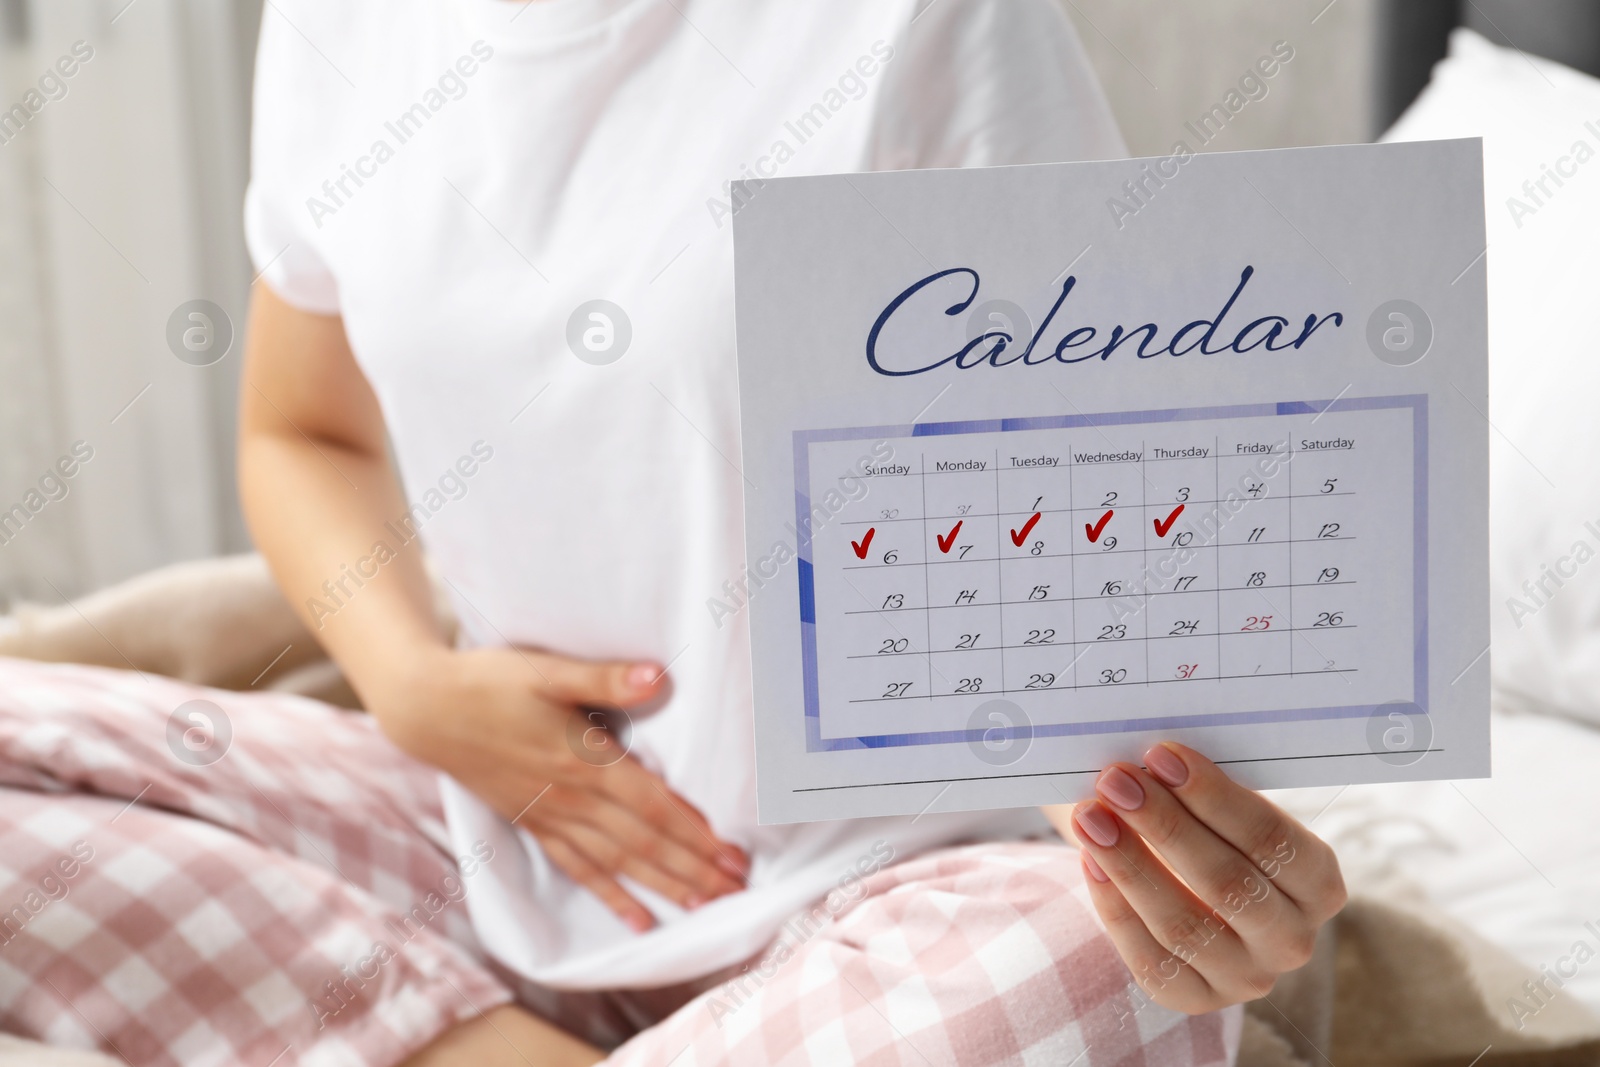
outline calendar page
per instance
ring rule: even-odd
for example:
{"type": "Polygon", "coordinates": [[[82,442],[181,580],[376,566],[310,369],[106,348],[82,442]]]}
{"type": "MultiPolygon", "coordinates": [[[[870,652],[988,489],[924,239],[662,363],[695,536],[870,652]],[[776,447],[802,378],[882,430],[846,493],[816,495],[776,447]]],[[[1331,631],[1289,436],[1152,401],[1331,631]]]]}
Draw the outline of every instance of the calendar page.
{"type": "Polygon", "coordinates": [[[1465,140],[1001,168],[793,178],[743,184],[734,226],[748,566],[716,602],[751,629],[761,819],[776,822],[1058,803],[1083,798],[1100,768],[1166,738],[1192,745],[1256,788],[1487,775],[1488,768],[1487,430],[1483,206],[1479,141],[1465,140]]]}

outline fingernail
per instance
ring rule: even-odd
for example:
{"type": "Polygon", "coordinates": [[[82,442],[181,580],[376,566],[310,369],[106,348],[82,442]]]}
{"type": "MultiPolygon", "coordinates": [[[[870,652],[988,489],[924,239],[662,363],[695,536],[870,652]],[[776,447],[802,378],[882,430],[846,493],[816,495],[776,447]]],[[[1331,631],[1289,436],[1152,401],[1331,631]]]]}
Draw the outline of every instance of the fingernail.
{"type": "Polygon", "coordinates": [[[1137,810],[1142,804],[1145,798],[1144,792],[1138,781],[1121,768],[1111,767],[1102,773],[1096,784],[1097,791],[1119,808],[1129,811],[1137,810]]]}
{"type": "Polygon", "coordinates": [[[1117,823],[1111,814],[1098,804],[1090,803],[1079,808],[1074,816],[1077,826],[1089,839],[1103,847],[1109,847],[1115,844],[1119,835],[1117,823]]]}
{"type": "Polygon", "coordinates": [[[1108,882],[1109,878],[1097,862],[1087,851],[1079,853],[1084,865],[1091,877],[1096,881],[1102,883],[1108,882]]]}
{"type": "Polygon", "coordinates": [[[630,913],[624,920],[627,925],[637,933],[643,933],[649,931],[653,924],[650,917],[641,913],[630,913]]]}
{"type": "Polygon", "coordinates": [[[636,689],[644,689],[649,687],[654,683],[661,673],[660,669],[654,665],[641,663],[633,666],[629,669],[625,677],[628,685],[636,689]]]}
{"type": "Polygon", "coordinates": [[[719,857],[717,864],[718,868],[741,884],[747,879],[747,869],[740,866],[733,860],[719,857]]]}
{"type": "Polygon", "coordinates": [[[1189,769],[1181,757],[1172,749],[1164,744],[1157,744],[1149,749],[1144,755],[1145,766],[1154,776],[1168,786],[1175,787],[1182,786],[1189,776],[1189,769]]]}
{"type": "Polygon", "coordinates": [[[692,894],[687,899],[685,905],[687,910],[695,910],[707,903],[707,899],[697,894],[692,894]]]}

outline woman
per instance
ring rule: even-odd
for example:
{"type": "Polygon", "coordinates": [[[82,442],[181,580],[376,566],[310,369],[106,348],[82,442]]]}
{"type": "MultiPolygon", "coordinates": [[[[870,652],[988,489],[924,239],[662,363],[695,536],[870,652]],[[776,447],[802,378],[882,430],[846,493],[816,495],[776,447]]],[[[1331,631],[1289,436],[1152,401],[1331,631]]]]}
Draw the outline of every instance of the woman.
{"type": "MultiPolygon", "coordinates": [[[[261,848],[258,863],[318,865],[337,872],[347,939],[337,980],[303,991],[313,1010],[274,1026],[303,1062],[580,1064],[614,1053],[615,1064],[911,1062],[1110,1062],[1143,1045],[1149,1062],[1225,1063],[1237,1045],[1238,1008],[1306,959],[1316,930],[1344,901],[1332,853],[1305,829],[1183,746],[1160,746],[1101,775],[1097,800],[1045,812],[1061,835],[1081,840],[1081,861],[1031,812],[996,812],[783,827],[756,826],[745,628],[711,625],[704,606],[742,566],[728,177],[1035,162],[1125,154],[1071,29],[1053,0],[536,0],[274,0],[263,17],[247,232],[261,275],[252,306],[241,407],[240,476],[249,526],[285,592],[351,680],[382,735],[326,713],[315,748],[296,748],[309,726],[288,723],[207,769],[204,789],[256,803],[238,779],[242,758],[298,765],[324,848],[261,848]],[[366,835],[371,819],[435,849],[437,863],[386,881],[366,835]],[[454,855],[470,921],[430,925],[415,906],[454,855]],[[453,648],[434,619],[422,546],[450,589],[463,634],[453,648]],[[383,977],[391,958],[421,977],[383,977]],[[450,840],[427,845],[440,818],[450,840]]],[[[222,1004],[205,1021],[239,1048],[254,1046],[222,1004]]]]}

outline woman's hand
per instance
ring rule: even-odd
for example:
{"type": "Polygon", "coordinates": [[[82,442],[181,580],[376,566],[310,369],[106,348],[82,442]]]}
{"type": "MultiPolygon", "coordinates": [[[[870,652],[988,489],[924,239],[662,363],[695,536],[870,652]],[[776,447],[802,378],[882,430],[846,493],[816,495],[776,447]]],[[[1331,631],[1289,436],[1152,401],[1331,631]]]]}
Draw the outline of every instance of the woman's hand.
{"type": "Polygon", "coordinates": [[[633,707],[660,694],[661,669],[651,664],[595,663],[509,648],[453,651],[439,622],[417,541],[393,546],[392,519],[409,508],[392,465],[382,410],[350,347],[342,319],[304,312],[257,285],[252,300],[240,413],[240,482],[250,530],[285,594],[355,688],[386,734],[408,753],[449,773],[506,817],[533,832],[552,861],[638,930],[650,927],[653,918],[616,881],[623,874],[684,906],[740,889],[747,860],[739,849],[714,839],[704,818],[632,758],[605,748],[608,733],[583,710],[593,706],[633,707]],[[393,554],[351,594],[342,576],[378,542],[393,554]],[[344,595],[324,604],[333,580],[344,595]]]}
{"type": "Polygon", "coordinates": [[[447,772],[504,816],[533,833],[552,862],[591,891],[636,931],[654,925],[650,913],[616,881],[622,874],[688,908],[742,888],[749,860],[738,847],[716,839],[703,816],[623,750],[616,735],[592,709],[634,707],[660,694],[662,671],[652,664],[597,663],[511,647],[455,651],[441,647],[412,654],[405,667],[367,696],[368,707],[386,734],[406,752],[447,772]]]}
{"type": "Polygon", "coordinates": [[[1096,779],[1096,800],[1044,809],[1060,833],[1080,841],[1087,883],[1098,912],[1122,958],[1143,990],[1161,1006],[1195,1014],[1266,996],[1279,976],[1309,961],[1319,928],[1345,905],[1346,892],[1333,849],[1264,797],[1231,781],[1215,764],[1186,746],[1164,742],[1145,752],[1145,769],[1124,763],[1113,764],[1096,779]]]}

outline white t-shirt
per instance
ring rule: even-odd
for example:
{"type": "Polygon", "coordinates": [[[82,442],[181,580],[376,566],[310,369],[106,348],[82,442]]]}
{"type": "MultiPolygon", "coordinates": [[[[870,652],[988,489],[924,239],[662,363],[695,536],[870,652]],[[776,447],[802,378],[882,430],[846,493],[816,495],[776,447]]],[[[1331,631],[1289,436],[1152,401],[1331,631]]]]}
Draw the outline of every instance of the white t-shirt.
{"type": "Polygon", "coordinates": [[[266,8],[258,63],[252,177],[245,213],[250,248],[267,284],[293,305],[342,317],[355,354],[381,402],[413,511],[392,533],[415,531],[455,590],[466,643],[529,645],[581,657],[669,662],[672,695],[658,711],[635,719],[631,750],[754,859],[749,890],[687,913],[635,886],[661,925],[637,935],[546,861],[538,845],[449,778],[441,786],[456,853],[492,846],[496,856],[468,881],[468,908],[485,947],[536,982],[571,988],[650,986],[694,978],[758,952],[791,914],[893,850],[896,860],[953,841],[1006,837],[1041,826],[1036,812],[958,814],[790,826],[757,826],[747,628],[711,607],[744,571],[728,178],[1117,157],[1125,150],[1072,30],[1055,0],[539,0],[276,0],[266,8]],[[576,316],[592,300],[612,301],[627,318],[576,316]]]}

